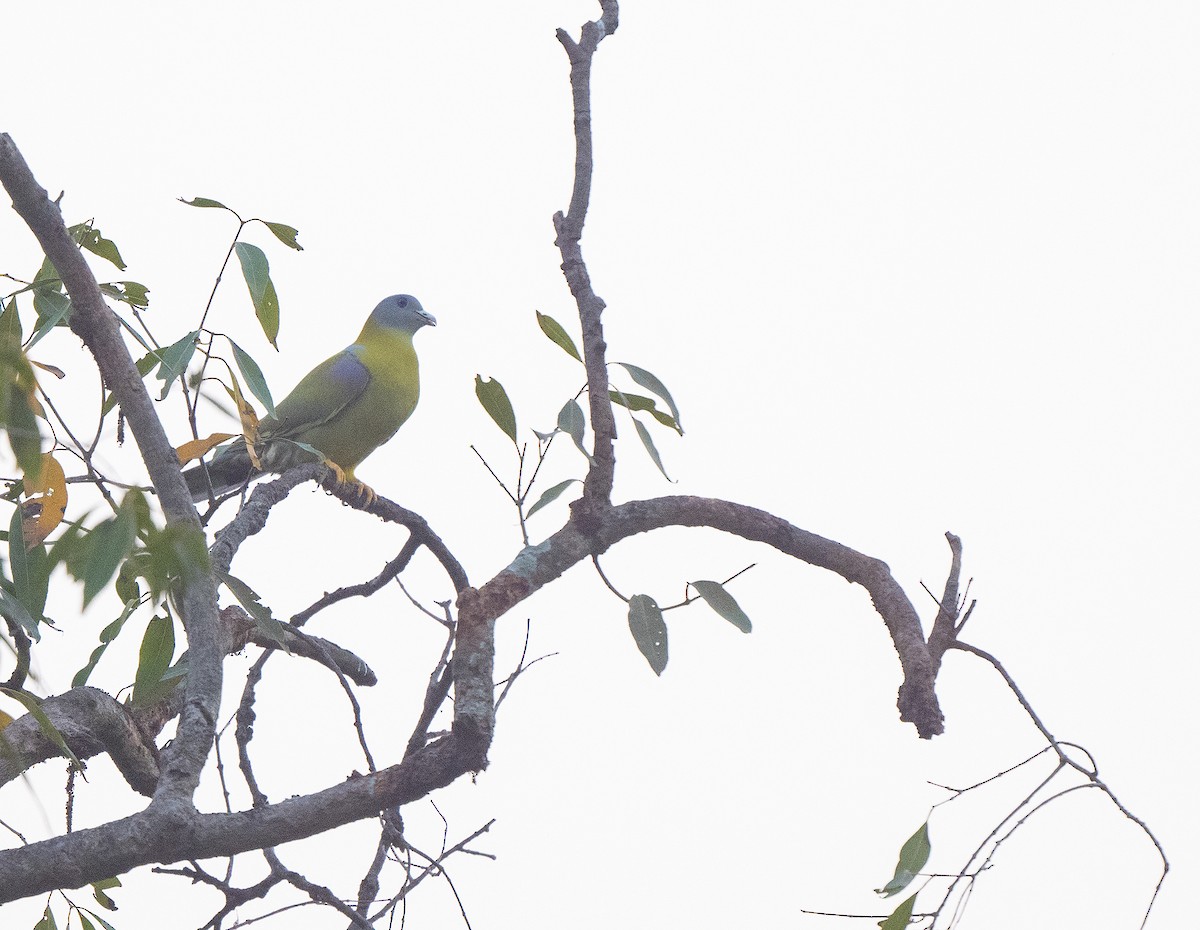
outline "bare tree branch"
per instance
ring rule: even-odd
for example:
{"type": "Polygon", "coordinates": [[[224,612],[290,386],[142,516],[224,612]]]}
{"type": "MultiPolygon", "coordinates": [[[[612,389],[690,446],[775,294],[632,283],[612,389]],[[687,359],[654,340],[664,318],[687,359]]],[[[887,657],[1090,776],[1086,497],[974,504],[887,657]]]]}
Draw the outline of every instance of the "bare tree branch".
{"type": "MultiPolygon", "coordinates": [[[[125,706],[103,691],[86,685],[42,701],[41,709],[80,760],[107,753],[131,787],[147,797],[152,797],[159,778],[158,749],[145,738],[125,706]]],[[[0,784],[6,783],[37,763],[62,756],[59,749],[46,735],[32,715],[26,714],[4,729],[0,737],[0,784]]]]}
{"type": "Polygon", "coordinates": [[[606,15],[601,20],[583,25],[579,42],[575,42],[563,29],[556,33],[569,58],[574,116],[574,132],[576,144],[575,174],[570,205],[565,217],[560,211],[553,218],[557,244],[562,260],[561,268],[577,305],[581,323],[584,360],[588,383],[589,405],[594,436],[593,460],[585,480],[583,497],[573,506],[580,511],[609,501],[613,484],[615,461],[612,445],[615,437],[615,426],[608,388],[606,353],[601,318],[605,303],[593,290],[582,252],[581,239],[590,198],[593,167],[590,89],[591,61],[599,43],[617,24],[616,2],[601,5],[606,15]]]}

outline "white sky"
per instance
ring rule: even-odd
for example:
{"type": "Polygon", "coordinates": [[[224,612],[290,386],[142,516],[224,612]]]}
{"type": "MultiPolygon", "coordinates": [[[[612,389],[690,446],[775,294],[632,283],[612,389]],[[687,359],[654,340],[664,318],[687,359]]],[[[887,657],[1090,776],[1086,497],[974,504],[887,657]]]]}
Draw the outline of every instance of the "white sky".
{"type": "MultiPolygon", "coordinates": [[[[661,480],[626,430],[618,449],[620,499],[689,492],[751,503],[887,561],[927,618],[920,582],[940,591],[949,558],[942,533],[961,534],[978,604],[968,639],[1003,658],[1054,733],[1089,747],[1117,795],[1158,833],[1174,866],[1150,926],[1167,929],[1194,919],[1200,828],[1194,785],[1197,619],[1189,592],[1196,559],[1195,345],[1200,231],[1199,11],[1193,3],[740,3],[737,8],[630,0],[597,58],[593,102],[598,166],[584,249],[606,316],[610,355],[658,373],[681,404],[685,438],[656,431],[674,486],[661,480]]],[[[502,380],[524,428],[546,429],[582,374],[536,330],[535,308],[576,329],[549,218],[567,203],[572,157],[565,58],[553,35],[598,15],[591,2],[558,2],[359,5],[336,15],[318,4],[24,4],[5,11],[4,125],[73,222],[93,216],[131,264],[125,277],[150,285],[155,332],[170,341],[194,326],[232,231],[220,215],[174,202],[198,194],[300,229],[304,253],[291,253],[260,232],[284,309],[279,356],[258,335],[236,270],[225,281],[215,318],[260,360],[279,398],[306,369],[351,339],[376,300],[397,290],[417,294],[440,323],[418,337],[424,384],[419,412],[359,473],[382,493],[425,514],[481,584],[518,551],[514,516],[467,446],[506,468],[504,440],[473,399],[476,372],[502,380]]],[[[483,847],[499,860],[457,860],[451,872],[475,928],[832,926],[797,909],[886,913],[869,890],[890,878],[898,846],[942,794],[924,784],[975,782],[1037,750],[1037,737],[994,674],[968,657],[951,655],[939,681],[948,734],[926,744],[896,718],[899,663],[863,591],[763,549],[692,530],[633,540],[603,560],[616,585],[672,602],[691,578],[720,578],[758,562],[732,589],[756,624],[747,639],[700,606],[670,615],[671,666],[656,680],[628,638],[623,606],[581,568],[500,623],[501,668],[514,662],[528,616],[534,654],[558,652],[520,683],[502,710],[488,772],[437,797],[455,839],[497,816],[483,847]]],[[[1158,871],[1154,850],[1099,794],[1074,795],[1036,817],[1006,846],[973,897],[965,927],[1137,927],[1158,871]]],[[[402,534],[300,491],[234,566],[282,616],[374,571],[400,547],[402,534]]],[[[256,739],[262,781],[274,800],[336,782],[361,765],[336,684],[301,661],[270,664],[256,739]]],[[[386,679],[366,709],[379,761],[392,762],[409,731],[438,632],[392,593],[324,616],[311,628],[362,652],[386,679]]],[[[141,870],[118,897],[120,930],[203,924],[217,896],[141,870]]],[[[933,868],[953,870],[1029,779],[935,816],[933,868]]],[[[110,604],[76,617],[73,591],[54,612],[67,635],[40,664],[49,691],[63,690],[113,613],[110,604]]],[[[360,826],[282,856],[350,894],[373,846],[360,826]]],[[[126,813],[139,803],[99,760],[77,802],[80,824],[126,813]]],[[[93,399],[94,384],[70,334],[55,334],[35,354],[69,371],[55,397],[93,399]]],[[[40,259],[18,218],[0,217],[0,271],[30,276],[40,259]]],[[[412,927],[462,926],[443,883],[413,897],[412,927]]],[[[41,836],[27,787],[7,787],[0,815],[41,836]]],[[[441,824],[424,803],[406,811],[413,843],[436,849],[441,824]]],[[[107,657],[96,680],[116,690],[131,679],[137,632],[124,653],[107,657]]],[[[61,769],[48,765],[35,781],[53,823],[61,823],[61,769]]],[[[544,486],[582,473],[582,457],[556,443],[544,486]]],[[[446,586],[426,558],[411,581],[421,598],[446,597],[446,586]]],[[[309,907],[276,926],[336,928],[345,921],[309,907]]],[[[4,926],[32,926],[41,901],[6,907],[4,926]]],[[[566,513],[562,502],[533,518],[535,536],[549,535],[566,513]]]]}

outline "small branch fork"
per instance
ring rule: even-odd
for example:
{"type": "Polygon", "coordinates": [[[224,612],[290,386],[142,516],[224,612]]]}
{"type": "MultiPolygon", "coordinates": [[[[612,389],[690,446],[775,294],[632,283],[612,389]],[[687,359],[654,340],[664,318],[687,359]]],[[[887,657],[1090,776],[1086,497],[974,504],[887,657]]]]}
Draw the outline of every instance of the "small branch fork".
{"type": "Polygon", "coordinates": [[[1169,872],[1170,864],[1162,844],[1144,821],[1132,813],[1100,777],[1098,766],[1090,753],[1078,744],[1059,740],[1051,733],[1008,671],[997,658],[984,650],[956,639],[952,641],[949,648],[976,656],[991,665],[1003,679],[1029,718],[1048,744],[1047,748],[1006,771],[966,789],[950,789],[956,797],[1030,762],[1046,751],[1052,752],[1058,759],[1053,771],[1008,814],[996,826],[974,851],[949,886],[937,912],[941,912],[961,882],[968,882],[967,895],[976,874],[989,867],[1000,846],[1037,812],[1050,803],[1076,790],[1093,789],[1101,791],[1122,814],[1142,831],[1155,847],[1162,864],[1162,869],[1143,916],[1141,927],[1146,927],[1153,906],[1169,872]],[[1072,769],[1084,778],[1084,783],[1070,786],[1046,797],[1039,797],[1045,787],[1059,774],[1072,769]],[[1075,760],[1066,749],[1076,749],[1088,757],[1086,766],[1075,760]]]}

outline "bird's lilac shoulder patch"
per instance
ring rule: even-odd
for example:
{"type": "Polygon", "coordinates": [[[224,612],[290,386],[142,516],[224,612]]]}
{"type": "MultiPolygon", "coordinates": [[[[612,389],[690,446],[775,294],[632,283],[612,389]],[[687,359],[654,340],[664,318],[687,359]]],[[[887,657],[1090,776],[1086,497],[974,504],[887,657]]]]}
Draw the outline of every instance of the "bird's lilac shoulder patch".
{"type": "Polygon", "coordinates": [[[359,360],[358,355],[364,350],[360,345],[354,345],[336,357],[329,370],[330,377],[340,386],[359,390],[364,389],[370,380],[370,374],[365,365],[359,360]]]}

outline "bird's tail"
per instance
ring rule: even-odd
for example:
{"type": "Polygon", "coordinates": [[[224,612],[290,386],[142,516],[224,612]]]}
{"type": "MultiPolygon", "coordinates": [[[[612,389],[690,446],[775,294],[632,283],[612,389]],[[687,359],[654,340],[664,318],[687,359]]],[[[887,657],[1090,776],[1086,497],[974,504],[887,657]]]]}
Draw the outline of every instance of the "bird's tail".
{"type": "Polygon", "coordinates": [[[199,502],[208,499],[210,492],[217,497],[246,485],[258,472],[251,464],[244,441],[239,439],[221,449],[207,467],[207,479],[204,466],[197,465],[183,471],[183,476],[194,501],[199,502]]]}

